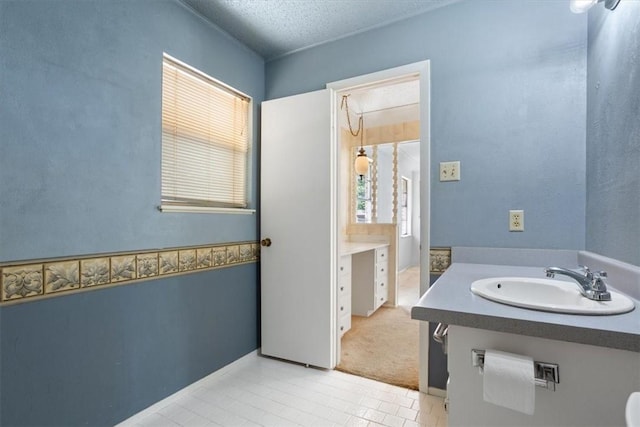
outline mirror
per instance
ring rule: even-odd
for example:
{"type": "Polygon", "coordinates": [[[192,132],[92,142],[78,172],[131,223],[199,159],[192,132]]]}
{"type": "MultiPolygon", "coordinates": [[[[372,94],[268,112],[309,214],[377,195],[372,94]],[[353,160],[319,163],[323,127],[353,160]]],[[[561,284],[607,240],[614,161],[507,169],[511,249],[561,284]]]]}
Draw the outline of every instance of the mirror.
{"type": "MultiPolygon", "coordinates": [[[[406,200],[412,197],[406,193],[412,190],[405,184],[404,200],[403,197],[403,183],[412,180],[415,175],[419,176],[419,140],[399,143],[389,143],[365,146],[365,150],[370,160],[369,171],[362,179],[352,171],[354,191],[352,195],[356,202],[351,204],[355,209],[351,216],[356,223],[400,223],[407,220],[408,214],[406,200]]],[[[353,159],[357,154],[358,147],[353,147],[353,159]]]]}
{"type": "Polygon", "coordinates": [[[394,177],[393,171],[394,167],[394,143],[382,144],[378,147],[378,177],[377,175],[378,184],[376,202],[377,200],[377,223],[395,223],[394,218],[394,201],[397,197],[394,199],[394,183],[397,192],[397,183],[394,177]]]}

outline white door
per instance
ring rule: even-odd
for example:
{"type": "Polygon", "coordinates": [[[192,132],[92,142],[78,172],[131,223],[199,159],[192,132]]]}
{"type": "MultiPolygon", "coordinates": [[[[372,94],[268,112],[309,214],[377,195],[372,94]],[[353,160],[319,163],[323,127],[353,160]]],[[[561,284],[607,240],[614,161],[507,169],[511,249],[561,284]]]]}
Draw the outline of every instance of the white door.
{"type": "Polygon", "coordinates": [[[262,102],[260,229],[262,242],[261,255],[261,345],[263,354],[309,365],[331,369],[335,367],[335,340],[336,220],[335,172],[336,156],[335,142],[332,137],[332,107],[330,89],[262,102]],[[265,246],[266,239],[270,239],[270,246],[265,246]]]}

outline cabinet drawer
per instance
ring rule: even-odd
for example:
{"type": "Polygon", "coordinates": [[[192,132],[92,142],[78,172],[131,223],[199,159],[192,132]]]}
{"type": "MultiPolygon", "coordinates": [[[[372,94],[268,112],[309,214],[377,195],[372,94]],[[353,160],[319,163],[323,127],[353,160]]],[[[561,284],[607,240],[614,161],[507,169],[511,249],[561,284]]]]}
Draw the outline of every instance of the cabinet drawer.
{"type": "Polygon", "coordinates": [[[338,302],[337,308],[338,316],[340,317],[346,315],[351,315],[351,296],[350,294],[348,295],[344,295],[343,297],[339,297],[338,302]]]}
{"type": "Polygon", "coordinates": [[[388,290],[388,277],[386,274],[382,276],[378,278],[377,277],[375,284],[376,288],[375,293],[379,293],[382,291],[388,293],[387,288],[388,290]]]}
{"type": "Polygon", "coordinates": [[[386,275],[383,279],[376,282],[375,296],[376,302],[376,307],[378,307],[384,303],[388,300],[388,295],[389,293],[387,280],[386,275]]]}
{"type": "Polygon", "coordinates": [[[382,248],[376,249],[376,259],[377,263],[379,263],[388,259],[388,247],[386,247],[382,248]]]}
{"type": "Polygon", "coordinates": [[[378,261],[376,264],[376,278],[386,277],[388,274],[388,263],[385,259],[385,261],[378,261]]]}
{"type": "Polygon", "coordinates": [[[381,282],[378,286],[376,294],[380,297],[383,297],[385,301],[387,300],[388,296],[388,287],[386,283],[385,282],[381,282]]]}
{"type": "Polygon", "coordinates": [[[338,298],[341,298],[341,296],[346,295],[351,295],[351,276],[347,275],[343,275],[345,276],[339,276],[338,281],[338,298]]]}
{"type": "Polygon", "coordinates": [[[338,329],[340,336],[341,336],[349,330],[350,330],[351,326],[351,315],[349,314],[350,315],[341,316],[339,319],[338,325],[338,329]]]}
{"type": "Polygon", "coordinates": [[[338,269],[338,274],[339,276],[344,275],[350,275],[351,273],[351,255],[344,255],[346,256],[342,256],[339,258],[338,269]]]}
{"type": "Polygon", "coordinates": [[[375,308],[377,309],[378,308],[386,302],[387,302],[388,298],[388,293],[386,289],[385,290],[380,292],[376,294],[375,308]]]}

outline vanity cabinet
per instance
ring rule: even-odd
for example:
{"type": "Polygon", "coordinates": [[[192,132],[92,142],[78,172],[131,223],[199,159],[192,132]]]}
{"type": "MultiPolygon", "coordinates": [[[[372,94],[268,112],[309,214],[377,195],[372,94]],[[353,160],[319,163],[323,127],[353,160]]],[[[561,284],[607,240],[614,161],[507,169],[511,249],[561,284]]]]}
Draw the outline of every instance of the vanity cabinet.
{"type": "MultiPolygon", "coordinates": [[[[448,324],[447,350],[449,381],[448,387],[449,409],[448,423],[449,427],[474,425],[481,426],[623,426],[626,400],[630,393],[640,388],[640,304],[635,300],[636,308],[631,312],[609,316],[582,315],[538,311],[502,304],[482,298],[470,291],[471,283],[480,279],[503,277],[538,278],[545,273],[542,266],[522,266],[457,262],[452,264],[412,309],[412,319],[448,324]],[[472,361],[472,350],[496,350],[528,356],[535,361],[557,364],[559,381],[554,388],[535,387],[535,408],[533,416],[518,412],[484,401],[484,374],[472,361]]],[[[630,276],[637,270],[631,266],[623,271],[630,276]]],[[[611,273],[611,282],[618,280],[611,273]]],[[[631,280],[638,280],[635,274],[631,280]]]]}
{"type": "Polygon", "coordinates": [[[352,255],[344,255],[339,258],[337,288],[337,303],[338,329],[339,337],[342,337],[351,327],[351,296],[352,280],[351,276],[352,268],[352,255]]]}
{"type": "Polygon", "coordinates": [[[388,260],[389,254],[388,245],[371,250],[353,254],[352,257],[352,314],[360,316],[369,316],[382,305],[387,302],[389,293],[388,272],[389,264],[388,260]]]}
{"type": "Polygon", "coordinates": [[[449,325],[448,332],[448,362],[450,381],[448,392],[449,402],[448,426],[454,426],[566,426],[623,426],[626,398],[640,387],[640,353],[515,334],[449,325]],[[527,415],[485,402],[483,398],[483,377],[478,368],[471,364],[471,353],[473,349],[494,349],[531,356],[536,361],[558,364],[560,382],[556,386],[555,391],[539,387],[535,391],[535,410],[533,415],[527,415]]]}
{"type": "Polygon", "coordinates": [[[389,293],[388,272],[389,263],[388,258],[389,254],[388,247],[376,249],[376,277],[375,281],[376,285],[376,309],[386,302],[387,302],[389,293]]]}

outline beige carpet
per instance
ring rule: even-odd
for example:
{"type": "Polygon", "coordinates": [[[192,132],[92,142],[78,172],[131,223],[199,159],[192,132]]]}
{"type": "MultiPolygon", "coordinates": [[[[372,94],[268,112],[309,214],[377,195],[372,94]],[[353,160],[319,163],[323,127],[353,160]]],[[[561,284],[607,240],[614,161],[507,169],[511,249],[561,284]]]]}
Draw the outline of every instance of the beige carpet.
{"type": "Polygon", "coordinates": [[[419,292],[419,269],[411,268],[400,274],[399,281],[399,306],[395,308],[388,308],[382,307],[369,317],[352,316],[352,328],[342,338],[341,360],[336,369],[345,372],[416,390],[418,389],[418,321],[410,320],[410,308],[417,301],[419,292]]]}

